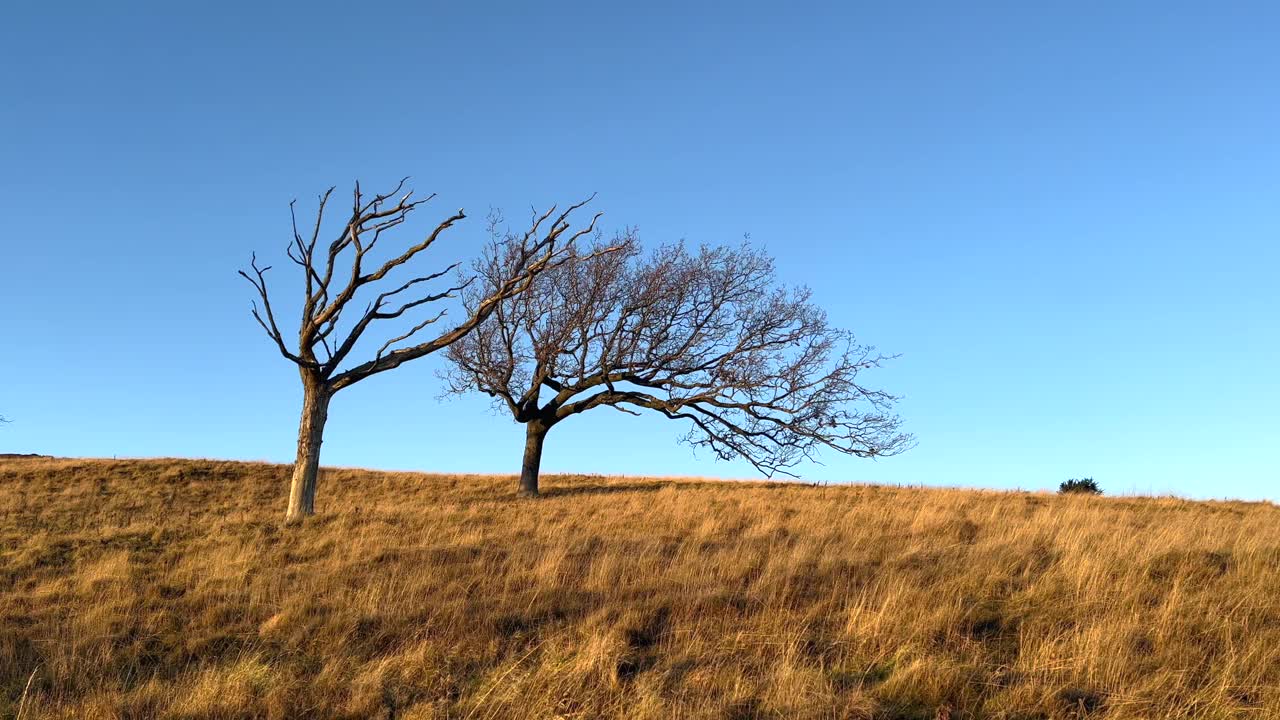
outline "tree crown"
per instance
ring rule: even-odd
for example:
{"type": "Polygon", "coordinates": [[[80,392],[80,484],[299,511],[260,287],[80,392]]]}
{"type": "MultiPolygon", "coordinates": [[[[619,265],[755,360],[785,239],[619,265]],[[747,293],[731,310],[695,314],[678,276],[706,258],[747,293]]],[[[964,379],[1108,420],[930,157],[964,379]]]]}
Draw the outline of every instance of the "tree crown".
{"type": "MultiPolygon", "coordinates": [[[[892,456],[913,443],[892,411],[896,396],[860,384],[859,374],[889,359],[828,323],[826,313],[812,302],[809,289],[779,287],[772,258],[749,244],[689,249],[682,244],[666,245],[645,254],[633,230],[618,234],[604,254],[597,248],[570,248],[564,261],[538,279],[526,293],[500,301],[485,322],[446,351],[452,365],[446,376],[451,391],[479,390],[491,396],[518,421],[550,427],[568,417],[602,406],[634,414],[646,410],[689,423],[685,442],[709,449],[721,458],[743,457],[767,475],[784,472],[822,447],[861,457],[892,456]]],[[[514,260],[504,245],[495,242],[476,266],[478,283],[462,294],[468,309],[478,307],[514,260]]]]}
{"type": "Polygon", "coordinates": [[[561,211],[555,206],[533,218],[527,231],[507,234],[498,245],[507,260],[505,277],[487,277],[484,295],[473,294],[462,321],[422,342],[409,342],[445,317],[447,309],[431,312],[405,332],[387,339],[368,360],[351,364],[348,359],[373,324],[398,319],[418,308],[430,308],[453,298],[472,285],[477,278],[455,276],[460,264],[453,263],[431,272],[421,272],[413,261],[467,214],[461,209],[440,221],[422,239],[383,261],[375,262],[373,253],[384,233],[404,223],[414,211],[434,198],[434,194],[416,199],[412,190],[402,193],[407,177],[388,193],[367,197],[356,182],[350,213],[336,237],[326,246],[318,245],[333,187],[319,197],[315,220],[306,230],[300,228],[291,202],[292,236],[285,255],[303,271],[304,290],[297,344],[286,341],[273,308],[265,274],[271,266],[259,267],[255,255],[248,270],[238,273],[252,284],[257,294],[251,313],[281,354],[334,391],[450,345],[479,325],[499,304],[524,292],[538,274],[563,263],[577,240],[594,232],[599,213],[585,227],[572,231],[571,216],[591,199],[572,205],[561,211]],[[416,272],[398,284],[389,279],[399,268],[413,264],[416,272]],[[361,298],[376,292],[361,311],[347,313],[361,298]],[[355,319],[339,330],[345,312],[355,319]]]}

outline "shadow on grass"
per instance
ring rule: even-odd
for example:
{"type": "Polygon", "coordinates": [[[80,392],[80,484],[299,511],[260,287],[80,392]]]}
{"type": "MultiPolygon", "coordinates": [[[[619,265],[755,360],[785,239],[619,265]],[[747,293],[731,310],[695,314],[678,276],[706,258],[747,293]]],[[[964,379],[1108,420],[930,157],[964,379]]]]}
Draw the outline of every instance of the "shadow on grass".
{"type": "MultiPolygon", "coordinates": [[[[568,486],[541,488],[538,497],[545,498],[585,495],[615,494],[637,492],[653,492],[670,487],[684,487],[685,485],[673,483],[619,483],[621,484],[568,486]]],[[[692,483],[688,486],[697,486],[692,483]]]]}

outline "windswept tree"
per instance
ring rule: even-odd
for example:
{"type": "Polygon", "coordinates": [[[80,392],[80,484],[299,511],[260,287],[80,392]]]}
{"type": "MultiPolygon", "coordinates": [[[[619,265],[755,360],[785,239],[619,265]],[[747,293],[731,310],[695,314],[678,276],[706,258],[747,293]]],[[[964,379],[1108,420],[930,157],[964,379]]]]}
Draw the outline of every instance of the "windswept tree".
{"type": "Polygon", "coordinates": [[[429,329],[446,316],[442,304],[470,287],[477,278],[457,276],[458,262],[428,272],[419,266],[419,257],[446,231],[467,216],[461,209],[438,223],[419,241],[390,253],[375,254],[384,233],[404,223],[412,213],[435,195],[415,199],[413,191],[403,193],[405,179],[390,192],[367,197],[356,183],[350,213],[333,241],[320,245],[323,221],[334,188],[320,196],[314,223],[300,230],[292,203],[293,236],[285,255],[301,269],[303,295],[295,343],[281,329],[268,289],[266,273],[270,266],[260,267],[254,256],[249,271],[239,271],[257,291],[252,314],[282,355],[298,367],[303,387],[303,403],[286,517],[292,523],[314,513],[320,451],[331,398],[335,393],[360,381],[448,347],[470,333],[498,308],[528,290],[536,277],[568,259],[575,242],[594,231],[598,213],[580,229],[572,230],[571,216],[588,201],[536,215],[523,233],[508,233],[492,244],[506,259],[503,277],[484,276],[482,290],[469,292],[465,317],[440,332],[429,329]],[[360,361],[351,359],[358,344],[378,342],[377,349],[360,361]],[[372,339],[371,327],[380,324],[391,329],[372,339]],[[424,329],[431,338],[421,340],[424,329]]]}
{"type": "MultiPolygon", "coordinates": [[[[528,293],[502,299],[484,322],[445,351],[452,365],[445,375],[452,392],[476,390],[487,394],[527,428],[519,492],[536,495],[543,444],[550,429],[568,418],[602,406],[637,415],[646,411],[687,423],[686,443],[710,449],[719,459],[744,458],[767,476],[783,473],[821,448],[861,457],[895,455],[912,445],[892,410],[897,397],[862,385],[860,375],[887,360],[843,330],[830,327],[825,312],[813,304],[808,289],[780,287],[771,257],[747,244],[689,251],[682,245],[665,246],[645,255],[630,232],[613,243],[616,253],[570,250],[570,259],[545,273],[528,293]]],[[[476,265],[479,282],[463,293],[468,312],[477,313],[521,261],[514,249],[496,243],[476,265]]]]}

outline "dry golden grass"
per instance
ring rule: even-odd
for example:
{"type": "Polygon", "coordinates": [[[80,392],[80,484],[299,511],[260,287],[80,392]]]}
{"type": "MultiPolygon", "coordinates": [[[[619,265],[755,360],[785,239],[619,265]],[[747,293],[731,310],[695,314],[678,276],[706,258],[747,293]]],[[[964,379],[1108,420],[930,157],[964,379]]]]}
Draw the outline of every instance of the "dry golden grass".
{"type": "Polygon", "coordinates": [[[674,718],[1280,718],[1280,510],[1273,505],[871,487],[826,487],[587,477],[547,477],[543,499],[517,499],[512,478],[440,476],[330,469],[322,478],[320,516],[297,531],[280,528],[287,467],[214,461],[96,461],[0,460],[0,717],[41,718],[674,718]]]}

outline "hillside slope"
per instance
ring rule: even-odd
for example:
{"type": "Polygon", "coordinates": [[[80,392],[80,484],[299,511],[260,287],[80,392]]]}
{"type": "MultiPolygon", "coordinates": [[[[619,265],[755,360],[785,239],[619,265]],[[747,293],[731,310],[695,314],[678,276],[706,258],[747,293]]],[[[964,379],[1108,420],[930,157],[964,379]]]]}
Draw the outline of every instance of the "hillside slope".
{"type": "Polygon", "coordinates": [[[12,459],[0,462],[0,717],[45,718],[550,718],[1280,718],[1280,509],[1272,505],[870,487],[838,487],[550,476],[540,500],[517,499],[513,479],[328,470],[322,478],[319,516],[298,531],[280,528],[287,466],[213,461],[100,461],[12,459]]]}

